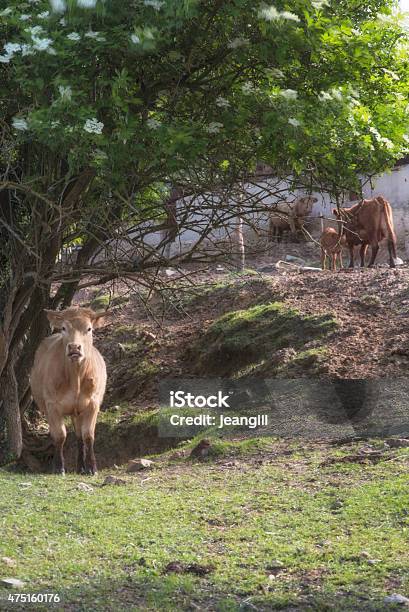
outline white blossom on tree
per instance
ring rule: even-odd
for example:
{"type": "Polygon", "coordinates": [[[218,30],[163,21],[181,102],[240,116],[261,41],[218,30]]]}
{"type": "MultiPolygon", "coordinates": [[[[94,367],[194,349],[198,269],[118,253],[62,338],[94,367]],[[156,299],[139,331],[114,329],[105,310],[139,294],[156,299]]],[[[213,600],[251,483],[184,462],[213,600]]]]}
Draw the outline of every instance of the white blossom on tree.
{"type": "Polygon", "coordinates": [[[53,12],[60,13],[65,11],[66,9],[66,4],[65,0],[50,0],[51,7],[53,11],[53,12]]]}
{"type": "Polygon", "coordinates": [[[165,2],[163,2],[159,0],[144,0],[144,2],[145,6],[149,6],[153,8],[158,11],[160,10],[164,3],[165,2]]]}
{"type": "Polygon", "coordinates": [[[153,118],[148,118],[146,124],[147,122],[148,127],[152,129],[157,129],[161,126],[161,122],[153,118]]]}
{"type": "Polygon", "coordinates": [[[219,107],[223,108],[227,108],[231,106],[230,101],[225,98],[221,96],[220,96],[216,98],[216,105],[219,107]]]}
{"type": "Polygon", "coordinates": [[[79,7],[84,8],[94,8],[96,5],[96,0],[77,0],[77,3],[79,7]]]}
{"type": "Polygon", "coordinates": [[[272,21],[281,19],[290,20],[297,22],[300,21],[299,17],[294,13],[287,11],[281,12],[277,10],[275,6],[272,5],[267,7],[262,8],[259,12],[259,16],[267,21],[272,21]]]}
{"type": "Polygon", "coordinates": [[[29,129],[27,121],[23,118],[19,117],[14,117],[12,120],[12,126],[17,130],[21,131],[25,131],[29,129]]]}
{"type": "Polygon", "coordinates": [[[222,123],[218,122],[212,122],[207,126],[206,127],[206,132],[211,133],[209,134],[219,133],[220,131],[224,126],[222,123]]]}
{"type": "Polygon", "coordinates": [[[43,38],[33,37],[33,48],[39,51],[48,51],[53,50],[51,46],[53,42],[50,38],[43,38]]]}
{"type": "Polygon", "coordinates": [[[332,100],[332,96],[329,92],[321,91],[318,97],[320,101],[327,101],[332,100]]]}
{"type": "Polygon", "coordinates": [[[70,86],[66,86],[60,85],[58,88],[59,93],[61,98],[65,100],[71,100],[72,96],[72,90],[70,86]]]}
{"type": "Polygon", "coordinates": [[[95,118],[90,118],[92,119],[87,119],[84,125],[84,130],[89,133],[97,134],[101,134],[104,127],[104,123],[100,122],[95,118]]]}
{"type": "Polygon", "coordinates": [[[280,95],[282,96],[288,100],[293,100],[297,99],[298,95],[297,91],[292,89],[281,90],[280,95]]]}
{"type": "Polygon", "coordinates": [[[256,91],[256,87],[252,83],[248,81],[243,84],[241,89],[242,89],[243,94],[250,94],[255,92],[256,91]]]}
{"type": "Polygon", "coordinates": [[[236,38],[232,40],[227,44],[227,48],[234,49],[246,46],[249,44],[249,40],[245,38],[236,38]]]}
{"type": "Polygon", "coordinates": [[[90,30],[86,32],[84,36],[87,38],[94,39],[101,42],[106,40],[106,38],[99,32],[97,32],[90,30]]]}
{"type": "Polygon", "coordinates": [[[32,37],[35,36],[37,36],[44,33],[44,29],[42,26],[38,25],[37,25],[25,29],[25,31],[29,33],[32,37]]]}

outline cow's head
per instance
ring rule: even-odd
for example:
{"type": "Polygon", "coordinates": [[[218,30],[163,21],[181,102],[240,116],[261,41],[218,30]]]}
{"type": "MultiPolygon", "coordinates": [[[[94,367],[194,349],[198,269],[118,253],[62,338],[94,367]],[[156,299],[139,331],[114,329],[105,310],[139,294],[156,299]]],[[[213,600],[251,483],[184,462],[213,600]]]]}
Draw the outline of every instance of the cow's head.
{"type": "Polygon", "coordinates": [[[350,209],[346,208],[333,208],[332,212],[336,219],[344,222],[345,223],[349,222],[353,220],[354,216],[350,209]]]}
{"type": "Polygon", "coordinates": [[[72,307],[62,311],[45,310],[52,329],[59,329],[63,341],[66,357],[72,362],[80,363],[89,356],[93,342],[92,331],[97,328],[103,325],[106,312],[95,312],[89,308],[72,307]]]}
{"type": "Polygon", "coordinates": [[[301,197],[296,201],[295,211],[297,216],[304,217],[310,215],[312,211],[314,203],[318,202],[318,198],[311,196],[307,196],[301,197]]]}

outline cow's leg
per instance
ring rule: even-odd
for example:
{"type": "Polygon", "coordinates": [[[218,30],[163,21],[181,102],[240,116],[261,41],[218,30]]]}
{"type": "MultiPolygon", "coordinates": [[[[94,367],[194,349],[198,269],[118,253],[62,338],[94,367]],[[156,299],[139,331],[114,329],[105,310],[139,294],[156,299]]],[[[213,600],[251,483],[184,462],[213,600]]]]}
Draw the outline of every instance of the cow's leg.
{"type": "Polygon", "coordinates": [[[349,268],[354,268],[354,247],[353,245],[349,245],[350,259],[349,264],[349,268]]]}
{"type": "Polygon", "coordinates": [[[362,244],[360,248],[360,263],[361,267],[365,267],[365,260],[368,247],[368,244],[362,244]]]}
{"type": "Polygon", "coordinates": [[[377,242],[375,242],[371,244],[371,259],[368,267],[373,267],[377,254],[379,250],[379,243],[377,242]]]}
{"type": "Polygon", "coordinates": [[[326,254],[324,249],[322,247],[321,249],[321,266],[322,270],[325,270],[326,268],[326,254]]]}
{"type": "Polygon", "coordinates": [[[389,259],[389,263],[391,268],[395,268],[396,266],[394,257],[395,253],[395,245],[393,241],[389,239],[388,240],[388,245],[389,259]]]}
{"type": "Polygon", "coordinates": [[[65,475],[65,470],[63,449],[66,438],[66,429],[63,418],[59,415],[54,413],[54,415],[52,410],[48,409],[47,412],[47,416],[49,424],[51,438],[52,438],[54,446],[54,452],[53,469],[54,473],[65,475]]]}
{"type": "Polygon", "coordinates": [[[89,406],[87,411],[81,417],[81,430],[84,449],[84,455],[85,473],[90,474],[97,474],[97,468],[94,450],[95,428],[98,411],[98,406],[93,404],[89,406]]]}
{"type": "Polygon", "coordinates": [[[336,270],[336,257],[337,257],[336,253],[332,253],[331,256],[331,270],[334,271],[336,270]]]}
{"type": "Polygon", "coordinates": [[[339,253],[339,259],[340,265],[340,269],[343,269],[344,265],[343,264],[343,254],[342,249],[339,253]]]}
{"type": "Polygon", "coordinates": [[[78,474],[85,473],[84,452],[84,446],[81,429],[81,424],[79,416],[73,416],[72,419],[77,441],[77,463],[76,470],[78,474]]]}

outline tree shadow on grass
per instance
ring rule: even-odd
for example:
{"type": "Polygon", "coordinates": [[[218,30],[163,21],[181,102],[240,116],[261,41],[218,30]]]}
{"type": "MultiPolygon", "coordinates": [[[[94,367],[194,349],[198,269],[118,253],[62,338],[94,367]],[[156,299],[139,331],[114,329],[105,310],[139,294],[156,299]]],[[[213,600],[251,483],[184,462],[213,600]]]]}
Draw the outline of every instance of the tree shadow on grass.
{"type": "MultiPolygon", "coordinates": [[[[322,590],[324,585],[318,580],[314,580],[311,584],[307,575],[283,589],[276,589],[266,575],[266,586],[253,591],[237,593],[216,586],[209,577],[201,578],[183,574],[162,574],[150,575],[145,572],[140,575],[131,574],[121,580],[110,579],[100,580],[79,577],[79,586],[60,590],[54,585],[42,587],[41,592],[58,593],[61,600],[59,604],[37,604],[35,608],[36,612],[48,611],[52,609],[60,611],[85,612],[137,611],[141,610],[166,612],[199,610],[203,611],[228,612],[285,610],[295,612],[309,610],[353,612],[360,610],[376,612],[385,610],[384,596],[365,590],[365,585],[360,584],[359,593],[340,587],[336,593],[326,593],[322,590]]],[[[27,604],[10,603],[5,600],[6,595],[0,593],[0,611],[19,611],[27,610],[27,604]]],[[[392,610],[398,608],[389,604],[388,609],[392,610]]],[[[35,593],[36,589],[31,588],[30,592],[35,593]]]]}

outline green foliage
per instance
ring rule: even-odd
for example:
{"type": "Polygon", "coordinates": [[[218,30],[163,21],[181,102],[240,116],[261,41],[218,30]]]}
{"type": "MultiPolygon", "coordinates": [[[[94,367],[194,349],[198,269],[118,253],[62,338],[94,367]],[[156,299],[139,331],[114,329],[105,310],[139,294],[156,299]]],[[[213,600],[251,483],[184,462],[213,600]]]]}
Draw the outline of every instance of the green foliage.
{"type": "Polygon", "coordinates": [[[407,150],[407,37],[397,18],[391,15],[392,2],[373,0],[362,7],[361,3],[297,1],[285,6],[270,7],[244,0],[231,3],[163,1],[125,3],[121,0],[97,1],[92,9],[82,9],[76,1],[53,3],[62,9],[54,13],[47,0],[29,5],[13,0],[0,13],[0,36],[5,46],[1,56],[2,98],[0,114],[9,129],[0,154],[15,139],[20,146],[32,148],[28,173],[37,178],[40,170],[38,155],[67,159],[73,172],[87,164],[95,166],[103,185],[118,188],[137,178],[139,189],[184,173],[195,164],[204,176],[227,177],[263,158],[279,173],[301,175],[308,172],[328,186],[354,184],[357,172],[375,171],[387,166],[407,150]]]}
{"type": "Polygon", "coordinates": [[[117,338],[129,339],[131,337],[137,335],[139,330],[139,326],[135,324],[124,324],[116,326],[112,332],[116,339],[117,338]]]}
{"type": "Polygon", "coordinates": [[[125,304],[129,302],[129,297],[125,296],[112,296],[109,294],[102,294],[94,297],[91,302],[90,305],[94,310],[101,309],[99,310],[106,309],[109,307],[120,306],[125,304]]]}

